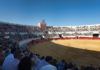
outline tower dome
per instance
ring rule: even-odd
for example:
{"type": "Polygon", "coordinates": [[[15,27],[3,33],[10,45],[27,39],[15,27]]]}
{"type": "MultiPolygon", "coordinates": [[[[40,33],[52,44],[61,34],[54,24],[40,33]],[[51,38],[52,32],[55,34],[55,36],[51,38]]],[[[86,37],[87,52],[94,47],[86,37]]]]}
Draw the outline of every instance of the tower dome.
{"type": "Polygon", "coordinates": [[[47,27],[46,24],[45,20],[41,21],[38,25],[40,28],[45,29],[47,27]]]}

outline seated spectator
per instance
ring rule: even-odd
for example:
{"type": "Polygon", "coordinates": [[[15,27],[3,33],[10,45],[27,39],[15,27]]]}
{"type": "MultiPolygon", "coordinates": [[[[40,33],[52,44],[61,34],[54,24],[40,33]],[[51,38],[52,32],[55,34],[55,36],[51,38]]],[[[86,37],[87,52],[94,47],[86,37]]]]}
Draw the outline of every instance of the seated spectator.
{"type": "Polygon", "coordinates": [[[45,60],[49,63],[48,64],[40,68],[42,69],[39,70],[57,70],[57,69],[53,64],[52,66],[52,62],[53,58],[51,56],[47,56],[45,60]]]}
{"type": "Polygon", "coordinates": [[[55,59],[53,59],[51,63],[53,65],[57,67],[57,60],[55,59]]]}
{"type": "Polygon", "coordinates": [[[48,64],[45,60],[45,57],[43,55],[40,59],[36,56],[31,59],[34,60],[36,64],[34,68],[32,69],[35,70],[40,70],[40,68],[48,64]]]}
{"type": "Polygon", "coordinates": [[[57,64],[57,66],[58,70],[64,70],[67,65],[65,61],[66,60],[63,60],[57,64]]]}
{"type": "Polygon", "coordinates": [[[68,62],[67,69],[65,70],[80,70],[80,68],[75,64],[71,62],[69,64],[68,62]]]}
{"type": "Polygon", "coordinates": [[[93,67],[92,63],[91,65],[84,68],[84,70],[97,70],[95,69],[97,68],[93,67]]]}
{"type": "Polygon", "coordinates": [[[23,52],[25,56],[28,56],[32,53],[28,50],[24,50],[23,52]]]}
{"type": "Polygon", "coordinates": [[[32,66],[34,66],[32,62],[31,58],[26,56],[26,57],[23,58],[20,62],[18,66],[18,70],[32,70],[32,66]]]}

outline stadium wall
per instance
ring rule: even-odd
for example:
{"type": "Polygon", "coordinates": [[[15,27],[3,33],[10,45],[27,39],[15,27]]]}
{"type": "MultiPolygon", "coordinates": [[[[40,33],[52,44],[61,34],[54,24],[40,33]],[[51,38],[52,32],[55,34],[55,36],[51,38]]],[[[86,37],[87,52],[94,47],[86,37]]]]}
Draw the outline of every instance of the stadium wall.
{"type": "Polygon", "coordinates": [[[39,40],[41,38],[30,38],[32,39],[28,39],[20,41],[19,42],[19,47],[27,47],[27,44],[31,42],[33,40],[39,40]]]}

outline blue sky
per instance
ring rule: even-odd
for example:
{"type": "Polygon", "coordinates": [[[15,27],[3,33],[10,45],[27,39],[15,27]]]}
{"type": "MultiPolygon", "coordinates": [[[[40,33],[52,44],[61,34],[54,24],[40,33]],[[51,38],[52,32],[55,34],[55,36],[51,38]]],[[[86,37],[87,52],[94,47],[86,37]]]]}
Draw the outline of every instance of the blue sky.
{"type": "Polygon", "coordinates": [[[100,1],[98,0],[0,0],[0,21],[7,22],[9,22],[19,24],[32,25],[36,25],[43,20],[45,20],[47,24],[47,25],[54,26],[66,26],[83,25],[96,24],[100,24],[100,1]]]}

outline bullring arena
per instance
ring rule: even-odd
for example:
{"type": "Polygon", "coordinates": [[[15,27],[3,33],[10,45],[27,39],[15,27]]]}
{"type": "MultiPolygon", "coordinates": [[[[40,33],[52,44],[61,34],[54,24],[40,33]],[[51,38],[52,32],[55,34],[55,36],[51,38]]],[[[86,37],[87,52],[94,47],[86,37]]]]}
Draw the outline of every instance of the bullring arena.
{"type": "Polygon", "coordinates": [[[37,53],[38,53],[45,56],[49,55],[54,57],[55,58],[59,60],[64,59],[67,61],[72,61],[79,65],[82,65],[87,66],[92,64],[92,65],[96,66],[100,66],[100,40],[92,40],[84,39],[86,40],[80,39],[71,39],[69,40],[58,40],[46,41],[35,45],[30,47],[29,49],[34,52],[37,53]]]}
{"type": "MultiPolygon", "coordinates": [[[[14,41],[14,43],[12,42],[11,43],[15,45],[16,44],[18,48],[21,48],[21,50],[25,50],[23,48],[27,49],[27,47],[30,51],[31,52],[38,54],[40,54],[42,56],[52,56],[59,61],[61,61],[63,59],[67,61],[67,62],[71,62],[77,64],[79,66],[87,66],[91,65],[95,66],[100,67],[100,24],[94,25],[70,26],[47,26],[43,23],[45,22],[41,22],[39,26],[35,26],[21,25],[9,23],[5,23],[1,22],[0,25],[0,41],[4,41],[4,43],[2,42],[0,42],[3,45],[5,45],[5,43],[6,39],[12,41],[14,41]],[[44,27],[41,27],[41,23],[42,25],[44,27]],[[5,40],[3,40],[4,38],[5,40]]],[[[10,44],[6,44],[8,47],[9,45],[10,44]]],[[[26,49],[25,51],[27,52],[26,49]]]]}

